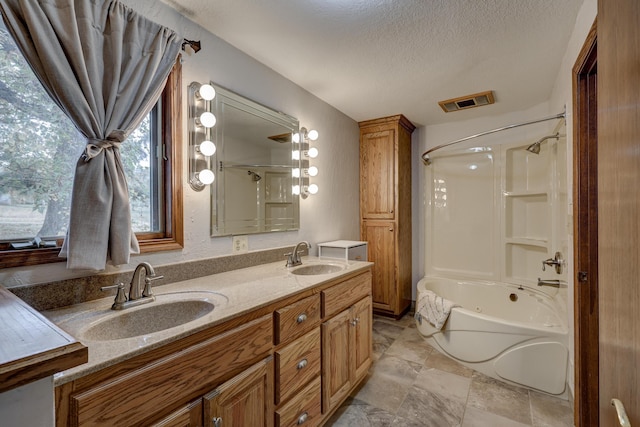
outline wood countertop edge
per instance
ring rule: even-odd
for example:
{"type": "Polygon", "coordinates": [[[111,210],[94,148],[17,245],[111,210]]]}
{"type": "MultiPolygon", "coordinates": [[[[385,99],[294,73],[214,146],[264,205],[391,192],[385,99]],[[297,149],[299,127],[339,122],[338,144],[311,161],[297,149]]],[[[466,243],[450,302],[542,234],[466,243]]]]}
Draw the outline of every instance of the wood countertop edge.
{"type": "Polygon", "coordinates": [[[53,346],[43,342],[42,348],[27,354],[20,354],[16,352],[15,357],[10,357],[0,363],[0,393],[19,387],[84,363],[88,362],[88,348],[58,327],[37,311],[6,289],[0,285],[0,297],[3,301],[0,310],[9,310],[20,315],[16,322],[8,322],[3,326],[5,333],[0,332],[1,344],[4,349],[16,347],[29,338],[28,334],[22,334],[32,328],[42,328],[56,341],[60,343],[53,346]],[[7,336],[11,336],[8,340],[4,340],[7,336]]]}

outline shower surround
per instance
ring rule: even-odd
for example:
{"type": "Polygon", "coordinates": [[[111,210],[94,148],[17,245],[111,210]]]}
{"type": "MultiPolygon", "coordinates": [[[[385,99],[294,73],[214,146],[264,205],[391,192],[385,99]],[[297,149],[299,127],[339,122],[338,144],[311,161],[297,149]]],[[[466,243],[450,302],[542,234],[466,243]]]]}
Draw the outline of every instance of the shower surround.
{"type": "Polygon", "coordinates": [[[432,163],[426,167],[426,276],[418,286],[418,293],[423,288],[446,294],[462,307],[453,309],[450,320],[440,332],[423,326],[419,329],[438,350],[473,368],[496,378],[557,395],[567,395],[566,381],[568,360],[567,273],[564,267],[559,275],[555,269],[548,266],[543,270],[543,261],[553,259],[557,251],[567,256],[569,236],[567,230],[567,152],[566,133],[563,121],[548,134],[558,136],[544,139],[538,154],[525,150],[531,143],[544,138],[547,134],[541,134],[535,138],[520,138],[508,143],[443,151],[432,157],[432,163]],[[534,304],[516,320],[494,314],[517,311],[525,298],[534,304]],[[490,296],[496,286],[506,290],[495,300],[469,298],[473,291],[490,296]],[[464,312],[477,314],[483,321],[459,323],[454,320],[464,312]],[[553,372],[554,384],[542,384],[538,381],[546,369],[553,372]],[[538,313],[549,310],[554,321],[537,324],[538,313]],[[554,358],[539,358],[535,355],[543,348],[553,348],[554,358]],[[539,280],[560,282],[560,287],[540,286],[539,280]],[[476,333],[474,340],[460,339],[471,331],[476,333]],[[504,338],[521,334],[516,344],[504,338]],[[428,284],[439,283],[433,290],[428,284]],[[502,337],[492,336],[498,330],[502,337]],[[537,332],[528,335],[524,330],[537,332]],[[492,323],[496,328],[485,328],[492,323]],[[466,333],[460,333],[461,324],[466,333]]]}

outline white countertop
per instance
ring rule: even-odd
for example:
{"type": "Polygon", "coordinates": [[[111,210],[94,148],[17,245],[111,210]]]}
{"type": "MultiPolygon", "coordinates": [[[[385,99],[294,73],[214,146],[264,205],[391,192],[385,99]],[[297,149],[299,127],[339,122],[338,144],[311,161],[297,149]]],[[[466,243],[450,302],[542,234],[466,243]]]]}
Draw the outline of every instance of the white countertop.
{"type": "Polygon", "coordinates": [[[344,266],[344,270],[335,273],[315,275],[295,275],[281,261],[163,285],[161,280],[153,289],[158,301],[116,312],[110,309],[114,296],[41,313],[68,333],[76,338],[89,349],[89,359],[87,363],[56,374],[54,378],[55,386],[60,385],[174,341],[295,294],[312,288],[345,275],[364,270],[372,266],[371,262],[351,261],[311,257],[303,257],[303,265],[323,263],[335,264],[344,266]],[[162,299],[172,298],[167,294],[173,294],[178,298],[188,296],[184,291],[194,291],[216,305],[213,311],[191,322],[158,332],[129,338],[104,341],[94,341],[83,339],[83,333],[93,325],[109,317],[157,304],[162,299]]]}

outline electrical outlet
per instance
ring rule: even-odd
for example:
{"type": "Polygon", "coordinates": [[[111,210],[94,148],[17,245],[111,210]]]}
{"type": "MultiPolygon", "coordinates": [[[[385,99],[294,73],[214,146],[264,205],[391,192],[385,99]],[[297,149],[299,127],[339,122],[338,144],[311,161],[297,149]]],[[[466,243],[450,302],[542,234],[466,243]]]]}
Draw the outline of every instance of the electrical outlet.
{"type": "Polygon", "coordinates": [[[248,236],[244,235],[245,236],[233,236],[232,239],[232,252],[235,253],[244,253],[248,252],[248,236]]]}

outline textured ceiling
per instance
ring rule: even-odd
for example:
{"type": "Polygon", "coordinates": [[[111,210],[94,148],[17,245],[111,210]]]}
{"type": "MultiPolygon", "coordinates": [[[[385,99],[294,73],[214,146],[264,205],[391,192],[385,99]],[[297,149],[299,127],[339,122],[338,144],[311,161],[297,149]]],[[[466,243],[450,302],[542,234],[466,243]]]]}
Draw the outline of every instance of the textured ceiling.
{"type": "Polygon", "coordinates": [[[229,43],[286,77],[357,121],[403,113],[416,125],[427,125],[523,110],[548,100],[582,0],[162,0],[178,11],[229,43]],[[496,97],[496,105],[452,113],[444,113],[436,103],[442,100],[466,95],[492,89],[496,97]]]}

